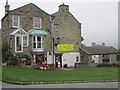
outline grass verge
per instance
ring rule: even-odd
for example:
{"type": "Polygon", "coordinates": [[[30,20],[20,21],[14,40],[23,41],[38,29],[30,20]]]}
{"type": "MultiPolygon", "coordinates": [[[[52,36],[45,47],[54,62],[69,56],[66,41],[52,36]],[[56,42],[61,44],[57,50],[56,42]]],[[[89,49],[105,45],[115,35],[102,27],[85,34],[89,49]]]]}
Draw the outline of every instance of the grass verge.
{"type": "Polygon", "coordinates": [[[80,81],[84,80],[85,82],[85,80],[89,81],[96,80],[118,80],[118,68],[116,67],[111,67],[107,68],[103,67],[89,68],[85,68],[75,69],[71,71],[62,70],[56,69],[58,70],[49,71],[39,70],[31,68],[26,68],[11,66],[6,66],[2,67],[2,79],[3,81],[18,82],[27,82],[25,83],[34,82],[51,82],[68,81],[80,81]]]}

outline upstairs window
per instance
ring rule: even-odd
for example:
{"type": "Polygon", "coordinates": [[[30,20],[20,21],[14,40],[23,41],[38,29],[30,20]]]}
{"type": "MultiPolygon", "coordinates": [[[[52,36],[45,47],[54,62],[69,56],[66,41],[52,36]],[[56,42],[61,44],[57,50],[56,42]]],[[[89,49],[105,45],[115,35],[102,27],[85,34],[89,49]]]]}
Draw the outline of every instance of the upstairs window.
{"type": "Polygon", "coordinates": [[[33,25],[35,29],[41,29],[42,21],[40,17],[34,17],[33,20],[33,25]]]}
{"type": "Polygon", "coordinates": [[[13,27],[14,27],[18,28],[20,25],[20,16],[16,15],[13,15],[12,18],[13,27]]]}

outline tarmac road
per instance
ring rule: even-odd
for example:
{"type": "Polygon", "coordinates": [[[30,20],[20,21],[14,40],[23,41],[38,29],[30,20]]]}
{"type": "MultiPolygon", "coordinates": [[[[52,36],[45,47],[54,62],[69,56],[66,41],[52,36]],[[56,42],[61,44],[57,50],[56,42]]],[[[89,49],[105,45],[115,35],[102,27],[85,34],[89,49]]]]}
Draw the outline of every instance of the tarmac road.
{"type": "Polygon", "coordinates": [[[14,85],[10,84],[2,83],[2,88],[118,88],[118,82],[109,82],[105,83],[101,82],[103,83],[77,83],[63,84],[47,84],[33,85],[14,85]]]}

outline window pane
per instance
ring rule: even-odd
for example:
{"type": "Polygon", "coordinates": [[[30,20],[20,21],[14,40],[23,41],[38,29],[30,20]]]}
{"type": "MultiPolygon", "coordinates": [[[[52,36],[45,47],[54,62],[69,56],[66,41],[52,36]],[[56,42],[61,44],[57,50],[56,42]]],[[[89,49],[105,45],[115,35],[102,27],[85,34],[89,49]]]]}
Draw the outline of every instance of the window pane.
{"type": "Polygon", "coordinates": [[[41,48],[41,43],[37,43],[37,48],[41,48]]]}
{"type": "Polygon", "coordinates": [[[22,51],[22,41],[21,36],[17,37],[16,38],[16,51],[22,51]]]}
{"type": "Polygon", "coordinates": [[[18,28],[19,24],[19,16],[15,15],[13,15],[13,26],[17,26],[18,28]]]}
{"type": "Polygon", "coordinates": [[[41,48],[41,37],[37,37],[37,48],[41,48]]]}
{"type": "Polygon", "coordinates": [[[36,48],[36,38],[37,37],[33,36],[33,48],[36,48]]]}
{"type": "Polygon", "coordinates": [[[10,48],[12,48],[12,39],[11,36],[9,40],[11,40],[9,42],[10,44],[10,48]]]}
{"type": "Polygon", "coordinates": [[[37,37],[37,41],[41,41],[41,37],[37,37]]]}
{"type": "Polygon", "coordinates": [[[36,48],[36,42],[33,43],[33,48],[36,48]]]}
{"type": "Polygon", "coordinates": [[[35,38],[36,37],[33,37],[33,41],[36,41],[35,38]]]}
{"type": "Polygon", "coordinates": [[[17,21],[18,21],[18,16],[14,15],[14,20],[17,21]]]}
{"type": "Polygon", "coordinates": [[[34,17],[34,27],[37,28],[41,28],[41,25],[40,27],[41,23],[41,18],[39,17],[34,17]]]}
{"type": "Polygon", "coordinates": [[[27,36],[23,36],[23,46],[27,46],[27,36]]]}

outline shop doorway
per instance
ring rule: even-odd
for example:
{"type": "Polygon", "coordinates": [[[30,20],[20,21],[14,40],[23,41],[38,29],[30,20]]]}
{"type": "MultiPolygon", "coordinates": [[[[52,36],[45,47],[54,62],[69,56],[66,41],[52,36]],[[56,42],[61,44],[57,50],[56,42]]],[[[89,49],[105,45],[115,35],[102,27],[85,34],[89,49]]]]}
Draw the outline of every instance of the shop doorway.
{"type": "Polygon", "coordinates": [[[55,54],[55,66],[56,68],[61,67],[62,67],[62,54],[55,54]]]}

